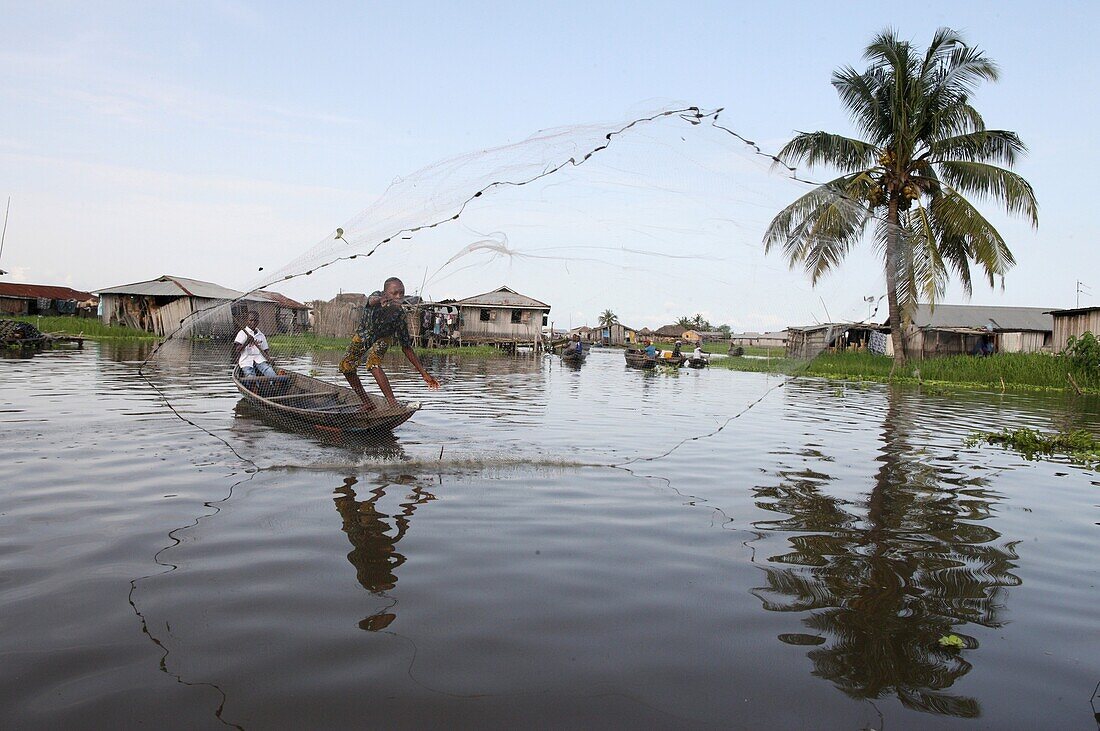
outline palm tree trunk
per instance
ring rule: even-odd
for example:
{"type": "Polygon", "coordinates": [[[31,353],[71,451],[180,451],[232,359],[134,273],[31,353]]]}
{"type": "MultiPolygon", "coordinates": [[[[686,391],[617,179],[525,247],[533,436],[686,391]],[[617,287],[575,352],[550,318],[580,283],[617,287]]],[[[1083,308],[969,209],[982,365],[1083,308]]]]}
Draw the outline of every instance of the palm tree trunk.
{"type": "Polygon", "coordinates": [[[897,197],[892,194],[889,203],[886,260],[886,270],[887,296],[894,364],[891,373],[899,367],[904,366],[907,360],[907,356],[903,334],[902,309],[898,302],[897,289],[897,281],[900,241],[900,218],[897,197]]]}

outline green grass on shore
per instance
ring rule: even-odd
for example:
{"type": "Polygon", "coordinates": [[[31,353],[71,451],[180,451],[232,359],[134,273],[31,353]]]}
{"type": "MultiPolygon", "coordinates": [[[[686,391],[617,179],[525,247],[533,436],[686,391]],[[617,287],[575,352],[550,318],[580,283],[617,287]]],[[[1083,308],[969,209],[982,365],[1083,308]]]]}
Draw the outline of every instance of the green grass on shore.
{"type": "Polygon", "coordinates": [[[863,352],[824,353],[811,361],[788,358],[757,359],[751,358],[714,359],[710,365],[735,370],[819,376],[838,379],[909,383],[923,383],[1003,390],[1074,390],[1070,375],[1083,392],[1100,393],[1100,375],[1074,371],[1068,358],[1039,353],[1018,354],[1012,353],[999,354],[986,358],[967,356],[951,356],[910,362],[903,371],[891,377],[892,359],[863,352]]]}
{"type": "Polygon", "coordinates": [[[127,327],[106,325],[100,319],[69,316],[40,316],[31,315],[7,318],[31,324],[44,333],[60,334],[83,337],[89,339],[99,340],[104,339],[135,339],[150,340],[157,339],[157,336],[147,332],[127,327]]]}

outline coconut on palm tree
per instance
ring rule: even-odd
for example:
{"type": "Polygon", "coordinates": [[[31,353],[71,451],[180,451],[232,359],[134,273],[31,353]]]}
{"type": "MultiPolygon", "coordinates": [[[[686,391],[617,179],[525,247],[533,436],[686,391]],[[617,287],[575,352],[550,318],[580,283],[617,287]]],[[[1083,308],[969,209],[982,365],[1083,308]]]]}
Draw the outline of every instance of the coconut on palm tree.
{"type": "Polygon", "coordinates": [[[1009,214],[1022,215],[1037,227],[1037,203],[1031,184],[1009,169],[1026,149],[1016,132],[988,128],[969,99],[980,82],[998,79],[997,66],[979,49],[967,45],[955,30],[939,29],[924,53],[889,29],[878,35],[863,53],[870,66],[861,73],[848,66],[834,71],[832,82],[861,134],[862,140],[821,131],[798,133],[777,155],[784,163],[828,166],[842,173],[790,204],[773,219],[764,236],[765,248],[781,247],[791,266],[803,265],[814,283],[837,264],[871,227],[874,246],[883,255],[895,365],[906,359],[902,332],[914,305],[921,299],[933,305],[943,294],[952,275],[958,278],[968,296],[972,293],[971,263],[978,266],[991,287],[1016,262],[1002,236],[972,203],[971,199],[998,202],[1009,214]]]}

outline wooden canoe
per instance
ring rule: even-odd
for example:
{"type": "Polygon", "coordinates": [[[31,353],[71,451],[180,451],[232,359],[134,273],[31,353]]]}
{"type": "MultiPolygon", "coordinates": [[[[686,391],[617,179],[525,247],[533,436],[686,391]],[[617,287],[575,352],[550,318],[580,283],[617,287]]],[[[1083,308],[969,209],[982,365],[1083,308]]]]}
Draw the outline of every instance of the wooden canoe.
{"type": "Polygon", "coordinates": [[[644,351],[635,349],[629,349],[625,351],[626,365],[629,367],[643,369],[651,369],[655,368],[659,360],[647,357],[644,351]]]}
{"type": "Polygon", "coordinates": [[[687,360],[687,367],[695,369],[699,369],[709,366],[709,361],[706,357],[701,358],[689,357],[687,360]]]}
{"type": "Polygon", "coordinates": [[[244,377],[236,366],[233,370],[234,383],[242,395],[254,409],[281,425],[294,429],[317,430],[326,432],[361,433],[391,430],[408,420],[420,407],[420,403],[401,403],[392,406],[381,395],[367,394],[376,408],[364,412],[360,399],[351,389],[298,373],[285,371],[274,377],[244,377]]]}
{"type": "Polygon", "coordinates": [[[588,349],[584,348],[579,352],[573,347],[567,345],[563,350],[560,356],[562,362],[568,363],[579,364],[584,362],[588,354],[588,349]]]}

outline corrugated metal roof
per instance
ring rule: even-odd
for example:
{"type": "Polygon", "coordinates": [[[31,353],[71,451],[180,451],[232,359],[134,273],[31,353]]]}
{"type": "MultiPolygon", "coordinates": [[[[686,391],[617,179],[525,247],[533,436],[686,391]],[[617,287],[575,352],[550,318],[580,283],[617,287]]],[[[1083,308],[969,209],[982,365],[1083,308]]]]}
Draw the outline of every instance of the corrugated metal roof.
{"type": "MultiPolygon", "coordinates": [[[[244,298],[244,293],[212,283],[181,277],[165,275],[153,280],[98,290],[98,294],[116,294],[158,296],[191,296],[210,299],[235,299],[244,298]]],[[[263,299],[254,297],[248,297],[244,299],[263,299]]]]}
{"type": "Polygon", "coordinates": [[[1053,331],[1053,318],[1047,308],[1035,307],[1018,307],[938,304],[933,310],[928,304],[919,304],[912,315],[912,323],[919,328],[968,328],[983,329],[988,325],[995,330],[1053,331]]]}
{"type": "Polygon", "coordinates": [[[1054,310],[1048,311],[1048,314],[1062,316],[1070,316],[1094,312],[1100,310],[1100,306],[1092,306],[1094,307],[1089,307],[1065,309],[1054,310]]]}
{"type": "Polygon", "coordinates": [[[550,305],[518,293],[506,286],[502,286],[495,290],[461,300],[457,304],[464,306],[493,306],[550,310],[550,305]]]}
{"type": "Polygon", "coordinates": [[[293,309],[308,309],[308,306],[276,292],[263,290],[253,293],[255,297],[267,300],[275,303],[280,306],[293,309]]]}
{"type": "Polygon", "coordinates": [[[95,298],[92,293],[74,290],[68,287],[14,283],[0,283],[0,297],[7,297],[23,299],[46,298],[51,299],[84,301],[95,298]]]}

